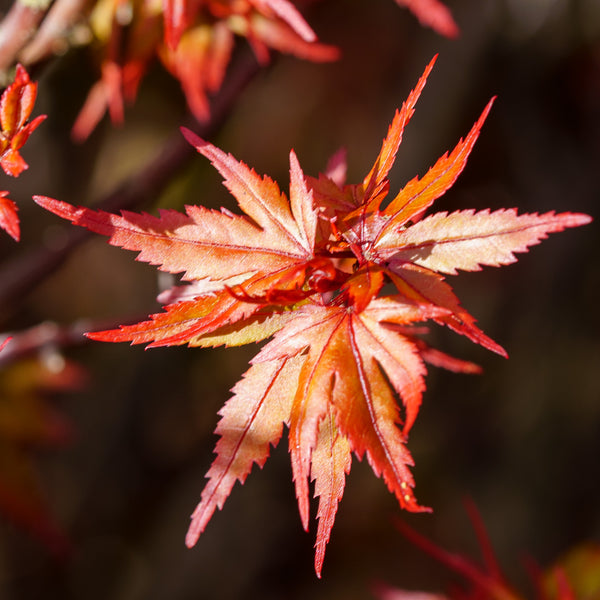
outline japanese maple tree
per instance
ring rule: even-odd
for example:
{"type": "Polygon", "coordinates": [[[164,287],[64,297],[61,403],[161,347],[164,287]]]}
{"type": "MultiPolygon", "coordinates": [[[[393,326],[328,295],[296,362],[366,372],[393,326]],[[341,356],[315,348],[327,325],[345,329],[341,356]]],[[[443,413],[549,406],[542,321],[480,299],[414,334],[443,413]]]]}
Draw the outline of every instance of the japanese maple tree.
{"type": "Polygon", "coordinates": [[[193,546],[217,508],[222,508],[236,481],[244,482],[254,463],[262,466],[287,425],[293,476],[302,524],[308,529],[310,480],[319,499],[315,567],[320,577],[325,550],[353,457],[366,458],[377,476],[381,476],[404,510],[427,511],[414,496],[413,460],[406,444],[425,391],[426,362],[456,371],[473,372],[477,367],[426,346],[414,324],[429,321],[444,325],[504,357],[506,351],[477,327],[475,319],[460,304],[444,276],[515,262],[515,253],[524,252],[551,233],[589,223],[589,216],[573,213],[517,214],[516,209],[427,213],[430,206],[452,186],[462,171],[492,106],[492,98],[464,139],[435,163],[422,178],[414,178],[389,199],[389,176],[403,133],[434,64],[434,58],[394,118],[372,167],[360,183],[346,184],[344,155],[336,154],[324,173],[315,178],[305,175],[291,150],[289,197],[268,176],[260,176],[243,163],[184,128],[183,135],[219,171],[242,213],[187,205],[185,213],[162,209],[158,217],[124,211],[117,215],[38,196],[37,203],[73,223],[107,236],[110,244],[139,252],[137,259],[182,276],[187,285],[176,287],[159,297],[166,309],[141,323],[89,334],[92,339],[114,342],[127,341],[152,347],[182,345],[201,347],[231,346],[272,339],[263,345],[220,413],[215,459],[207,474],[208,481],[193,516],[186,543],[193,546]]]}

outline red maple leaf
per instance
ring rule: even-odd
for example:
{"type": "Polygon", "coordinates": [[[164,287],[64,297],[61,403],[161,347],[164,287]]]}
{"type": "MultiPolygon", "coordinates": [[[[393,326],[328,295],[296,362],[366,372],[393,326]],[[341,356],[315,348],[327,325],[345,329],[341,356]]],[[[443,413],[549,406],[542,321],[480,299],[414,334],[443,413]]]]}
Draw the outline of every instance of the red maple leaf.
{"type": "Polygon", "coordinates": [[[0,134],[0,164],[6,174],[17,177],[29,167],[18,151],[26,142],[30,135],[47,116],[41,115],[29,122],[28,121],[34,106],[37,93],[37,83],[31,81],[27,72],[19,63],[16,68],[15,81],[5,89],[0,100],[0,122],[2,130],[0,134]]]}
{"type": "Polygon", "coordinates": [[[381,205],[389,190],[388,176],[404,131],[433,64],[433,60],[401,109],[396,113],[375,163],[361,184],[344,185],[344,158],[338,154],[319,178],[305,177],[294,153],[290,153],[290,188],[289,199],[270,178],[260,176],[236,159],[184,129],[184,136],[216,167],[243,214],[188,205],[186,214],[164,209],[158,217],[127,212],[115,215],[38,196],[35,201],[61,217],[109,237],[109,243],[139,252],[138,258],[192,282],[163,296],[165,311],[140,324],[89,334],[93,339],[163,346],[181,344],[196,346],[236,345],[274,338],[263,347],[221,411],[215,458],[188,534],[187,543],[193,545],[216,509],[222,507],[236,481],[244,482],[254,463],[262,466],[287,425],[294,480],[303,526],[309,527],[309,478],[313,480],[319,501],[315,567],[320,576],[324,553],[353,454],[367,460],[406,510],[422,511],[413,494],[412,458],[406,446],[408,433],[417,415],[424,390],[425,361],[456,371],[475,372],[477,367],[427,347],[412,324],[432,319],[503,355],[505,351],[478,328],[473,317],[462,308],[443,276],[461,270],[478,270],[481,265],[503,265],[550,233],[590,222],[589,216],[576,214],[517,215],[515,210],[445,213],[423,217],[425,210],[452,185],[464,167],[492,103],[452,152],[441,157],[423,178],[410,181],[383,209],[381,205]]]}

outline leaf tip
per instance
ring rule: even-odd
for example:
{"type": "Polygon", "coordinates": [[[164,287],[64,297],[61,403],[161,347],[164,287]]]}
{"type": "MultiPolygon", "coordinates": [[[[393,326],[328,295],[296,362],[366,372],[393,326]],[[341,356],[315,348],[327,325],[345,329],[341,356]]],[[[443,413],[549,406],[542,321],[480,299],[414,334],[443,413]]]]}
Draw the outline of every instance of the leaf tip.
{"type": "Polygon", "coordinates": [[[63,212],[64,207],[70,206],[61,201],[46,196],[40,195],[33,195],[32,198],[36,204],[49,211],[60,216],[63,212]]]}
{"type": "Polygon", "coordinates": [[[197,542],[199,538],[200,532],[193,528],[193,522],[186,535],[185,540],[185,544],[187,548],[192,548],[197,542]]]}
{"type": "Polygon", "coordinates": [[[322,579],[322,571],[323,559],[322,556],[319,560],[319,558],[315,558],[315,572],[318,579],[322,579]]]}
{"type": "Polygon", "coordinates": [[[187,128],[182,126],[180,130],[185,139],[193,146],[197,149],[205,145],[206,143],[202,138],[187,128]]]}
{"type": "Polygon", "coordinates": [[[593,221],[593,217],[587,214],[583,213],[567,213],[568,217],[569,217],[567,227],[573,227],[582,226],[590,223],[593,221]]]}
{"type": "Polygon", "coordinates": [[[39,206],[44,206],[47,201],[52,201],[52,199],[48,197],[41,195],[33,195],[32,197],[35,203],[36,202],[39,206]]]}
{"type": "Polygon", "coordinates": [[[417,89],[420,89],[421,92],[424,87],[427,79],[431,73],[439,57],[439,53],[435,53],[429,62],[426,66],[423,73],[419,79],[419,81],[417,85],[417,89]]]}
{"type": "Polygon", "coordinates": [[[84,337],[94,341],[101,341],[108,342],[119,341],[114,339],[114,335],[121,330],[103,330],[101,331],[93,331],[84,333],[84,337]]]}

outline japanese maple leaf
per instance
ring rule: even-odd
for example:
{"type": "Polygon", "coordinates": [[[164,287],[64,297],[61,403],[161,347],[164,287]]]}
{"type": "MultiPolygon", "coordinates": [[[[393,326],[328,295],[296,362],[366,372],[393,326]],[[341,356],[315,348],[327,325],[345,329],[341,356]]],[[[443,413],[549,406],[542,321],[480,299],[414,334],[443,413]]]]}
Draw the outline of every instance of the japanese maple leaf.
{"type": "Polygon", "coordinates": [[[193,346],[231,345],[264,339],[275,333],[275,339],[263,349],[223,410],[216,460],[208,475],[210,479],[192,522],[187,543],[193,544],[216,508],[222,505],[236,480],[244,480],[255,462],[264,464],[270,444],[277,444],[285,423],[290,426],[290,447],[302,523],[308,527],[308,476],[313,477],[320,500],[316,568],[320,575],[325,548],[350,465],[350,454],[364,455],[407,510],[421,510],[412,493],[414,483],[409,468],[413,461],[405,445],[405,435],[416,416],[424,387],[425,368],[416,341],[392,329],[447,312],[434,306],[424,308],[402,297],[375,298],[384,282],[382,272],[342,270],[337,259],[324,256],[322,248],[316,248],[318,214],[294,152],[290,154],[290,200],[269,180],[188,131],[183,133],[220,172],[244,215],[189,206],[185,215],[172,211],[161,211],[160,218],[124,212],[119,216],[67,204],[53,199],[37,197],[36,202],[75,223],[109,236],[110,243],[141,252],[137,257],[193,281],[186,293],[176,289],[166,310],[143,323],[89,335],[95,339],[141,343],[157,346],[187,343],[193,346]],[[405,407],[405,416],[401,418],[395,397],[399,395],[405,407]],[[404,422],[404,432],[397,425],[404,422]]]}
{"type": "Polygon", "coordinates": [[[47,116],[41,115],[29,122],[28,121],[34,106],[37,93],[37,83],[30,81],[27,71],[18,63],[14,82],[5,89],[0,100],[0,122],[2,129],[0,133],[0,164],[6,174],[17,177],[29,167],[18,151],[26,142],[30,135],[47,116]]]}
{"type": "Polygon", "coordinates": [[[161,295],[165,310],[138,324],[90,334],[93,339],[163,346],[179,344],[194,346],[235,345],[271,339],[258,353],[221,412],[215,458],[186,540],[194,545],[216,509],[222,507],[236,481],[244,482],[254,463],[262,466],[287,425],[289,429],[289,449],[301,520],[306,529],[309,519],[309,478],[319,499],[315,566],[318,576],[353,454],[366,460],[406,510],[422,511],[413,494],[412,458],[405,444],[422,402],[426,362],[460,372],[477,372],[477,367],[427,347],[414,324],[432,319],[503,355],[505,351],[478,328],[473,317],[462,307],[443,276],[461,270],[478,270],[483,265],[503,265],[550,233],[589,222],[589,216],[576,214],[517,215],[515,210],[423,214],[459,177],[491,106],[491,101],[464,140],[437,161],[424,177],[411,180],[386,206],[381,205],[389,191],[388,176],[408,121],[435,61],[431,62],[392,122],[377,159],[361,183],[344,184],[344,157],[339,153],[319,178],[305,177],[292,150],[290,154],[290,199],[273,182],[187,130],[183,134],[219,171],[243,214],[188,205],[185,214],[163,209],[157,217],[124,211],[119,216],[37,196],[36,201],[55,214],[108,237],[109,243],[139,252],[138,258],[191,282],[161,295]]]}

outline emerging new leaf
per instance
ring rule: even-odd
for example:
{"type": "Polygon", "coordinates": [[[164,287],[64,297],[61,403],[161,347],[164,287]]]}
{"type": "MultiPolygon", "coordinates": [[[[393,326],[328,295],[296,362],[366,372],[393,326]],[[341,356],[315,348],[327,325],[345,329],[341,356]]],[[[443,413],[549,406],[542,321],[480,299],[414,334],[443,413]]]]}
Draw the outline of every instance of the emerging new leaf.
{"type": "Polygon", "coordinates": [[[0,100],[0,122],[1,126],[0,137],[0,164],[6,174],[17,177],[29,167],[18,151],[26,142],[30,135],[47,116],[41,115],[28,122],[30,116],[33,109],[37,93],[37,83],[31,81],[27,72],[19,63],[16,68],[15,81],[5,89],[0,100]]]}
{"type": "MultiPolygon", "coordinates": [[[[28,72],[18,63],[14,82],[6,88],[0,99],[0,165],[6,174],[16,177],[29,167],[19,152],[31,134],[47,116],[41,115],[29,122],[29,118],[33,109],[37,93],[37,83],[30,81],[28,72]]],[[[4,229],[16,242],[20,241],[20,230],[17,204],[8,197],[9,191],[0,191],[0,228],[4,229]]]]}

